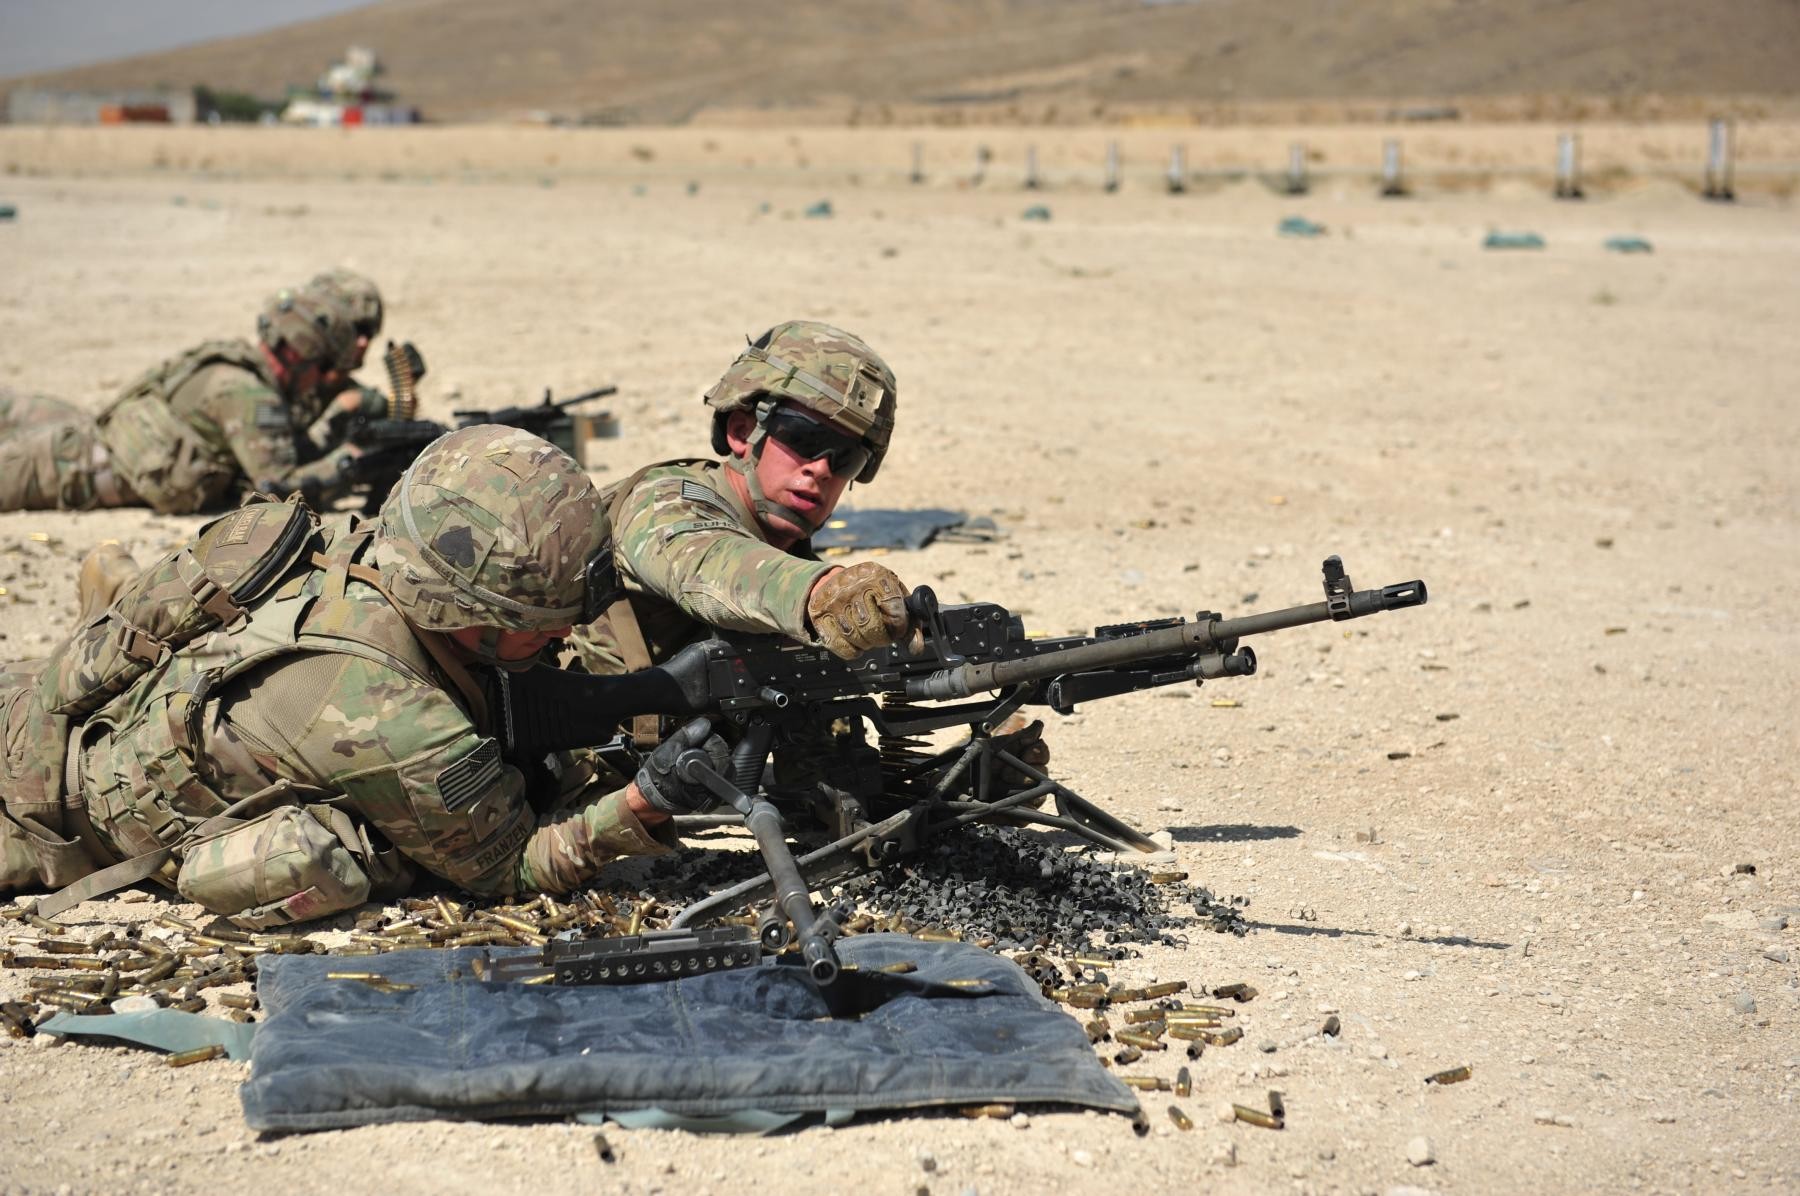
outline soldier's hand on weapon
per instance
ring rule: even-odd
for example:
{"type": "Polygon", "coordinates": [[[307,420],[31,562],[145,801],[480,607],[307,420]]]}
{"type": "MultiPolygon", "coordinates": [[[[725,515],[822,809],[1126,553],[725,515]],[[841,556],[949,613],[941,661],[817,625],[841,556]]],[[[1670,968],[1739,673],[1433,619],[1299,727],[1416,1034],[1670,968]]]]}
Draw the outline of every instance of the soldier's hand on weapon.
{"type": "Polygon", "coordinates": [[[723,739],[712,732],[711,720],[701,717],[689,722],[660,744],[642,763],[635,779],[635,786],[650,809],[665,815],[705,812],[717,806],[719,798],[700,781],[688,779],[682,775],[683,757],[690,753],[700,754],[715,773],[728,775],[731,754],[723,739]]]}
{"type": "Polygon", "coordinates": [[[893,571],[870,561],[828,572],[814,586],[808,598],[807,617],[819,641],[836,656],[847,661],[869,650],[912,638],[911,649],[915,654],[923,648],[922,629],[915,628],[905,603],[910,590],[893,571]]]}
{"type": "Polygon", "coordinates": [[[307,429],[307,436],[318,449],[325,450],[342,442],[351,433],[353,422],[378,420],[387,417],[389,403],[386,395],[369,387],[353,386],[335,396],[320,415],[307,429]]]}

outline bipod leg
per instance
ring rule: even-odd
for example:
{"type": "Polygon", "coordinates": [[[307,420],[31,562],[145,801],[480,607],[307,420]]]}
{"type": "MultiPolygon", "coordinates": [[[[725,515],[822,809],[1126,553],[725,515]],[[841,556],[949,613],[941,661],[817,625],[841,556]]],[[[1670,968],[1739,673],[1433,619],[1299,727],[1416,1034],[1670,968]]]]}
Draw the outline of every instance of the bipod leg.
{"type": "MultiPolygon", "coordinates": [[[[1045,773],[1001,749],[993,748],[991,753],[998,757],[998,763],[1032,778],[1038,784],[1026,792],[1035,797],[1035,790],[1040,788],[1055,795],[1058,814],[1070,824],[1066,829],[1110,850],[1121,850],[1120,843],[1140,852],[1161,851],[1160,845],[1106,810],[1052,779],[1045,773]]],[[[976,800],[986,798],[982,793],[976,800]]]]}
{"type": "MultiPolygon", "coordinates": [[[[910,807],[877,823],[873,823],[798,858],[795,862],[806,883],[813,889],[829,880],[869,871],[867,864],[859,862],[853,850],[869,838],[893,834],[903,829],[917,814],[910,807]]],[[[671,923],[671,928],[683,928],[712,916],[723,914],[767,898],[774,893],[774,884],[769,872],[735,884],[685,908],[671,923]]]]}

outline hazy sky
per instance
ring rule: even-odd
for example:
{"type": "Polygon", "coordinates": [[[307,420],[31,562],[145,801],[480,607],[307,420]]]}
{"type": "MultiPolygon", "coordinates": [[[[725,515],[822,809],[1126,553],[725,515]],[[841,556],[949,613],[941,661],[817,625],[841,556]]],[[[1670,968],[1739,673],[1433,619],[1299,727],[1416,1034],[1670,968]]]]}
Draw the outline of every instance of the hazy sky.
{"type": "Polygon", "coordinates": [[[291,24],[369,4],[372,0],[0,0],[0,78],[107,60],[291,24]]]}

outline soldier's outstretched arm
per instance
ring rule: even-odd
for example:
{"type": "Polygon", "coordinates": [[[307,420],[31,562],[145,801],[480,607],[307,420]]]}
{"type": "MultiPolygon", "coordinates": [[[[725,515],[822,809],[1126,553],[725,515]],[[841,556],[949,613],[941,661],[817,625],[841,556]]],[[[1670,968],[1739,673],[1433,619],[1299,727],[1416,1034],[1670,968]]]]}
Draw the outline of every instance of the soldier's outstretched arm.
{"type": "Polygon", "coordinates": [[[638,485],[623,507],[615,540],[625,576],[649,592],[673,602],[694,620],[725,630],[780,634],[803,641],[812,639],[807,626],[807,599],[814,586],[833,566],[785,553],[753,535],[729,499],[684,476],[651,475],[638,485]]]}

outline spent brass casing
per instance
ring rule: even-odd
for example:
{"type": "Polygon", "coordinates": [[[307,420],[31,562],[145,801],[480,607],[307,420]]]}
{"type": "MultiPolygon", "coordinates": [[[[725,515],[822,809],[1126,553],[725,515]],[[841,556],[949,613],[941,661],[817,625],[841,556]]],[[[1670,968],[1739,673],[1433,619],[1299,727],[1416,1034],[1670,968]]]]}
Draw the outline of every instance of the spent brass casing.
{"type": "Polygon", "coordinates": [[[1191,1095],[1192,1087],[1191,1074],[1187,1066],[1181,1066],[1177,1073],[1173,1090],[1176,1096],[1185,1098],[1191,1095]]]}
{"type": "Polygon", "coordinates": [[[71,940],[44,938],[36,942],[35,949],[45,954],[56,955],[79,955],[88,952],[91,948],[89,944],[71,940]]]}
{"type": "Polygon", "coordinates": [[[1189,875],[1187,871],[1164,871],[1151,873],[1149,877],[1149,883],[1159,885],[1179,882],[1187,880],[1189,875]]]}
{"type": "Polygon", "coordinates": [[[1106,991],[1107,999],[1117,1003],[1132,1003],[1147,999],[1143,988],[1139,987],[1121,986],[1116,985],[1106,991]]]}
{"type": "Polygon", "coordinates": [[[961,989],[984,989],[993,987],[991,982],[983,979],[958,978],[941,981],[944,985],[961,989]]]}
{"type": "Polygon", "coordinates": [[[603,1163],[610,1164],[616,1162],[617,1156],[604,1133],[596,1133],[594,1140],[594,1145],[597,1158],[603,1163]]]}
{"type": "Polygon", "coordinates": [[[1143,1051],[1138,1046],[1126,1045],[1113,1056],[1113,1062],[1122,1065],[1129,1065],[1142,1059],[1143,1051]]]}
{"type": "Polygon", "coordinates": [[[255,1020],[248,1010],[233,1008],[223,1010],[223,1016],[228,1020],[238,1023],[249,1023],[255,1020]]]}
{"type": "Polygon", "coordinates": [[[254,1009],[257,1004],[257,996],[252,993],[228,993],[220,995],[219,1000],[221,1004],[229,1008],[244,1010],[254,1009]]]}
{"type": "Polygon", "coordinates": [[[1187,990],[1188,982],[1184,980],[1177,980],[1157,983],[1145,986],[1143,991],[1147,999],[1155,999],[1173,995],[1187,990]]]}
{"type": "Polygon", "coordinates": [[[1125,1021],[1129,1024],[1140,1024],[1166,1021],[1165,1011],[1153,1009],[1146,1009],[1126,1012],[1125,1021]]]}
{"type": "Polygon", "coordinates": [[[1453,1084],[1465,1081],[1471,1078],[1472,1070],[1471,1065],[1462,1065],[1457,1067],[1438,1072],[1426,1077],[1424,1082],[1428,1084],[1445,1085],[1453,1084]]]}
{"type": "Polygon", "coordinates": [[[222,1057],[226,1052],[225,1047],[216,1043],[185,1051],[172,1053],[167,1056],[168,1067],[182,1067],[222,1057]]]}
{"type": "Polygon", "coordinates": [[[1192,1131],[1193,1123],[1189,1117],[1179,1106],[1172,1104],[1168,1107],[1168,1116],[1178,1129],[1182,1131],[1192,1131]]]}
{"type": "Polygon", "coordinates": [[[181,1012],[198,1013],[204,1012],[206,1005],[204,998],[196,995],[171,1002],[167,1007],[181,1012]]]}
{"type": "Polygon", "coordinates": [[[1326,1020],[1322,1027],[1321,1032],[1324,1036],[1335,1037],[1339,1035],[1341,1028],[1341,1023],[1339,1017],[1331,1014],[1326,1020]]]}
{"type": "Polygon", "coordinates": [[[1116,1041],[1124,1045],[1134,1046],[1145,1051],[1158,1051],[1166,1049],[1167,1045],[1154,1035],[1134,1030],[1120,1030],[1114,1036],[1116,1041]]]}
{"type": "Polygon", "coordinates": [[[40,931],[55,935],[66,933],[66,928],[40,916],[35,912],[28,912],[23,915],[22,920],[40,931]]]}
{"type": "Polygon", "coordinates": [[[641,903],[634,908],[629,920],[625,933],[627,937],[638,935],[641,931],[645,915],[645,906],[641,903]]]}
{"type": "Polygon", "coordinates": [[[1196,1018],[1219,1017],[1237,1017],[1237,1010],[1227,1007],[1208,1005],[1187,1005],[1180,1009],[1168,1011],[1171,1020],[1187,1017],[1196,1018]]]}
{"type": "Polygon", "coordinates": [[[1105,1007],[1107,1000],[1103,994],[1097,994],[1075,990],[1069,990],[1063,1001],[1074,1008],[1089,1009],[1097,1009],[1105,1007]]]}
{"type": "Polygon", "coordinates": [[[1121,1081],[1131,1088],[1142,1091],[1168,1091],[1170,1082],[1160,1077],[1143,1076],[1120,1076],[1121,1081]]]}
{"type": "Polygon", "coordinates": [[[964,1117],[972,1119],[985,1118],[1002,1119],[1009,1118],[1014,1114],[1016,1106],[1011,1103],[996,1102],[985,1104],[961,1107],[960,1111],[964,1117]]]}
{"type": "Polygon", "coordinates": [[[1212,988],[1211,995],[1216,998],[1229,998],[1241,1003],[1248,1002],[1258,995],[1258,990],[1246,983],[1238,982],[1212,988]]]}
{"type": "Polygon", "coordinates": [[[505,915],[488,913],[485,917],[502,926],[515,931],[522,935],[535,937],[541,940],[542,936],[537,925],[520,918],[505,915]]]}
{"type": "Polygon", "coordinates": [[[1237,1027],[1233,1027],[1225,1030],[1216,1032],[1202,1031],[1199,1039],[1209,1045],[1218,1046],[1228,1046],[1240,1040],[1243,1036],[1243,1030],[1237,1027]]]}
{"type": "Polygon", "coordinates": [[[1269,1090],[1267,1101],[1270,1114],[1279,1120],[1285,1121],[1285,1102],[1282,1092],[1275,1090],[1269,1090]]]}
{"type": "Polygon", "coordinates": [[[172,914],[166,912],[158,915],[154,920],[155,924],[170,929],[179,930],[189,934],[197,933],[198,927],[194,924],[172,914]]]}
{"type": "Polygon", "coordinates": [[[1113,1031],[1110,1024],[1103,1016],[1084,1023],[1084,1029],[1091,1043],[1097,1043],[1107,1040],[1113,1031]]]}
{"type": "Polygon", "coordinates": [[[1196,1040],[1188,1043],[1186,1050],[1186,1057],[1192,1061],[1197,1061],[1203,1056],[1204,1050],[1204,1045],[1196,1040]]]}
{"type": "Polygon", "coordinates": [[[962,942],[962,936],[957,932],[940,927],[928,927],[917,932],[914,937],[920,941],[927,942],[962,942]]]}
{"type": "Polygon", "coordinates": [[[1236,1120],[1267,1129],[1280,1130],[1284,1128],[1284,1120],[1261,1110],[1234,1103],[1232,1107],[1236,1120]]]}
{"type": "Polygon", "coordinates": [[[1104,971],[1114,966],[1115,961],[1098,957],[1077,955],[1069,957],[1068,963],[1077,968],[1089,968],[1104,971]]]}
{"type": "Polygon", "coordinates": [[[1166,1032],[1167,1037],[1178,1040],[1189,1041],[1207,1041],[1217,1030],[1217,1023],[1177,1023],[1169,1026],[1166,1032]]]}
{"type": "Polygon", "coordinates": [[[897,975],[914,973],[918,970],[916,962],[908,960],[885,965],[878,969],[880,973],[897,975]]]}

